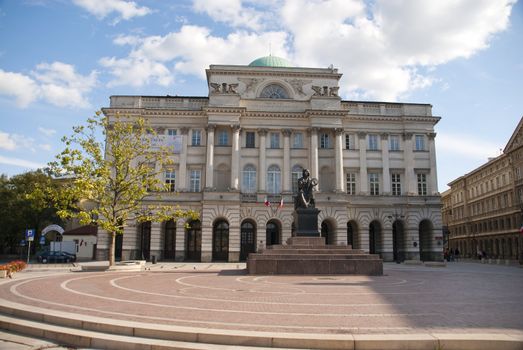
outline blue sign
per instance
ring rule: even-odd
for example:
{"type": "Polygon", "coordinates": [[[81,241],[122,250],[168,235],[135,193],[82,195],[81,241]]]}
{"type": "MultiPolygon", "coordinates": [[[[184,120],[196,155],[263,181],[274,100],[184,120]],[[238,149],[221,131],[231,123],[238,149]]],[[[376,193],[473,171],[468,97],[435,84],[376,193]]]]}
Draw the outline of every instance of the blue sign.
{"type": "Polygon", "coordinates": [[[40,242],[39,240],[40,245],[45,245],[46,242],[45,237],[46,236],[41,236],[40,238],[40,242]]]}
{"type": "Polygon", "coordinates": [[[32,241],[34,240],[35,230],[33,229],[26,229],[26,237],[27,241],[32,241]]]}
{"type": "Polygon", "coordinates": [[[21,240],[20,242],[20,246],[25,246],[26,245],[26,241],[25,240],[21,240]]]}

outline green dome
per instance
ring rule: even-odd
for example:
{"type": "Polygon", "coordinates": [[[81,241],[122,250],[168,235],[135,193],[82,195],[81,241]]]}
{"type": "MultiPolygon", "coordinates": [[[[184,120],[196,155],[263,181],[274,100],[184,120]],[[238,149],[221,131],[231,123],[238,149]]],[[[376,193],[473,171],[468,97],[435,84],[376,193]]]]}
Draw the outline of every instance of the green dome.
{"type": "Polygon", "coordinates": [[[253,61],[248,65],[250,66],[263,67],[293,67],[293,64],[287,60],[286,59],[275,56],[269,55],[271,56],[267,56],[259,58],[253,61]]]}

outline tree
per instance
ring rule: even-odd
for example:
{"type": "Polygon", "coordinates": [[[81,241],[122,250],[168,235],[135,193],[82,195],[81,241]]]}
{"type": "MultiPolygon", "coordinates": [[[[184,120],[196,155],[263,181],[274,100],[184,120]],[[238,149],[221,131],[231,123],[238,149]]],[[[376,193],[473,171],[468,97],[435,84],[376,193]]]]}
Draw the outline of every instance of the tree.
{"type": "Polygon", "coordinates": [[[94,116],[88,119],[86,125],[73,128],[73,135],[62,139],[66,148],[56,156],[56,160],[49,163],[48,171],[55,178],[64,179],[58,191],[48,187],[40,192],[51,191],[50,195],[58,209],[58,215],[64,219],[77,218],[81,224],[94,224],[108,232],[110,237],[109,252],[109,260],[111,267],[115,262],[115,238],[117,234],[123,234],[125,225],[131,219],[137,222],[176,220],[181,218],[196,219],[199,215],[191,210],[183,210],[178,206],[161,204],[161,192],[168,190],[159,176],[172,162],[168,147],[153,145],[153,140],[158,137],[155,132],[142,118],[116,115],[112,120],[98,112],[94,116]],[[100,141],[100,136],[104,137],[105,142],[100,141]],[[92,202],[96,205],[84,205],[92,202]]]}
{"type": "MultiPolygon", "coordinates": [[[[54,186],[50,177],[41,170],[37,170],[13,176],[10,178],[4,175],[0,175],[0,212],[0,252],[12,254],[16,253],[16,249],[19,245],[20,240],[24,237],[25,229],[32,228],[38,233],[46,226],[50,224],[62,224],[61,219],[57,216],[56,211],[50,198],[43,196],[37,198],[29,195],[37,188],[54,186]]],[[[31,247],[37,247],[38,237],[35,237],[35,243],[31,247]]]]}

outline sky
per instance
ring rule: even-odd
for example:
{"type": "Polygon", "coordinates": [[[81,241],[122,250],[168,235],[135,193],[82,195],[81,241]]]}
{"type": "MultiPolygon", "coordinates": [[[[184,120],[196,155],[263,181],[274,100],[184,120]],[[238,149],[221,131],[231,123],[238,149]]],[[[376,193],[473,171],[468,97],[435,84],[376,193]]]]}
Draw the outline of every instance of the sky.
{"type": "Polygon", "coordinates": [[[208,92],[204,70],[212,64],[248,64],[255,59],[270,54],[283,57],[302,67],[327,67],[331,64],[343,74],[340,84],[340,94],[344,100],[426,103],[433,105],[433,114],[442,118],[435,128],[439,191],[444,192],[449,182],[487,162],[488,158],[500,155],[523,114],[523,4],[514,0],[280,0],[197,0],[189,1],[148,0],[138,1],[114,0],[0,0],[0,172],[10,176],[44,166],[63,149],[62,136],[71,135],[73,126],[82,124],[100,108],[109,106],[109,95],[165,95],[206,96],[208,92]]]}

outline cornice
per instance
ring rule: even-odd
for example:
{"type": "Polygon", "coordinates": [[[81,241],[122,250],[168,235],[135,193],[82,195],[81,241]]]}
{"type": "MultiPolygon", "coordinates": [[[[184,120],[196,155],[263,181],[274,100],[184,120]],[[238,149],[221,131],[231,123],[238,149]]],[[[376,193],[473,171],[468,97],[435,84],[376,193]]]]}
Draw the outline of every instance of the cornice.
{"type": "Polygon", "coordinates": [[[307,116],[329,116],[342,117],[347,115],[347,110],[313,110],[309,109],[304,111],[307,116]]]}
{"type": "Polygon", "coordinates": [[[305,113],[295,112],[282,112],[262,111],[248,111],[241,117],[254,118],[270,118],[279,119],[284,118],[301,119],[305,119],[309,117],[303,114],[305,113]]]}
{"type": "Polygon", "coordinates": [[[238,114],[242,115],[246,112],[246,108],[244,107],[221,107],[217,106],[215,107],[207,107],[203,108],[203,112],[208,113],[214,113],[233,114],[238,114]]]}
{"type": "Polygon", "coordinates": [[[334,78],[337,80],[341,79],[342,74],[338,73],[317,73],[295,72],[291,72],[287,71],[283,72],[275,71],[254,71],[232,70],[223,71],[221,70],[210,70],[209,72],[214,75],[218,75],[231,76],[231,75],[244,77],[253,76],[259,76],[282,77],[289,77],[312,78],[334,78]]]}

